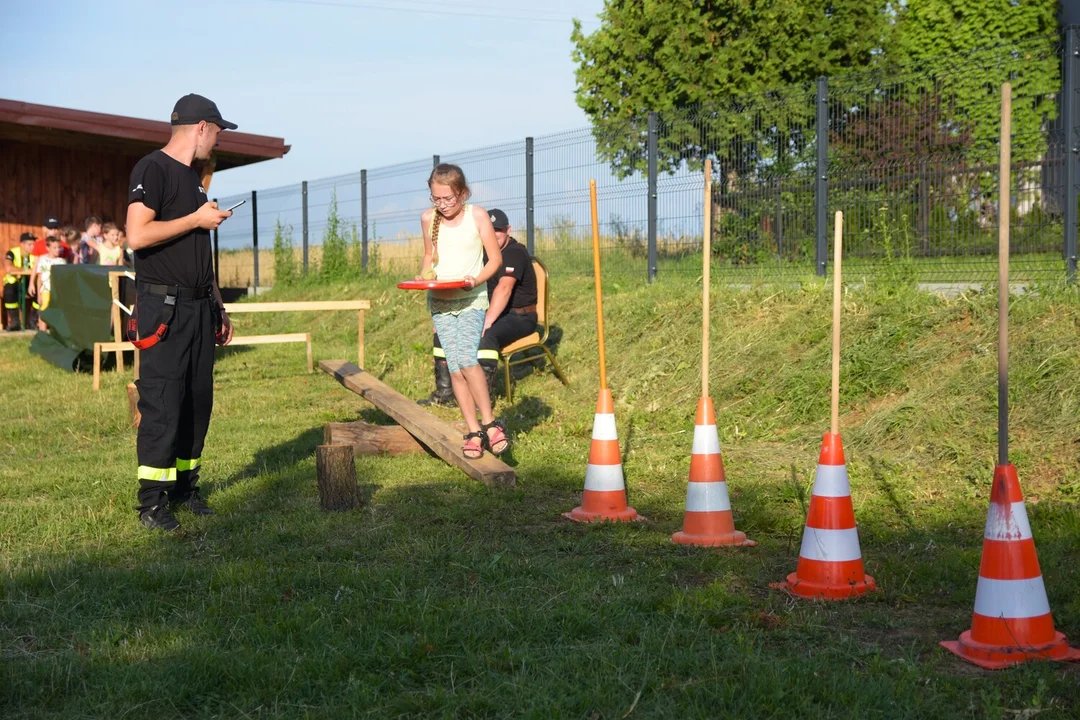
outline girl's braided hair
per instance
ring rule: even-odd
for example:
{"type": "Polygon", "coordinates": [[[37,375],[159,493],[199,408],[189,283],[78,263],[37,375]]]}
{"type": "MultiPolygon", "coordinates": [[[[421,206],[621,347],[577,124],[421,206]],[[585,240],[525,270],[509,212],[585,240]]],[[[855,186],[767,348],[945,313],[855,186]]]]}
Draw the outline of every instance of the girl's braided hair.
{"type": "Polygon", "coordinates": [[[441,223],[441,214],[436,207],[433,211],[434,214],[431,231],[431,241],[433,250],[432,255],[432,265],[433,267],[438,265],[438,236],[441,223]]]}
{"type": "MultiPolygon", "coordinates": [[[[461,197],[463,201],[469,198],[471,193],[462,170],[459,166],[442,162],[434,168],[429,176],[428,183],[430,189],[433,184],[441,184],[449,186],[457,196],[461,197]]],[[[431,231],[431,240],[433,249],[432,262],[433,267],[438,264],[438,237],[442,216],[439,210],[435,207],[431,231]]]]}

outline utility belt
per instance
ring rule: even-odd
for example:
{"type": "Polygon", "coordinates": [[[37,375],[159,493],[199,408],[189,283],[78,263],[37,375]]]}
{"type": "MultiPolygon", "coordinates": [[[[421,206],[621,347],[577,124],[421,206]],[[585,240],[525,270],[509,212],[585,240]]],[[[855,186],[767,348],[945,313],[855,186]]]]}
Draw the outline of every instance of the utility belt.
{"type": "Polygon", "coordinates": [[[519,308],[508,308],[509,312],[522,315],[531,314],[535,314],[537,311],[537,304],[531,305],[519,308]]]}
{"type": "MultiPolygon", "coordinates": [[[[137,284],[138,292],[164,297],[164,302],[155,321],[156,329],[149,337],[138,339],[137,298],[135,309],[128,320],[127,333],[128,339],[138,350],[145,350],[159,343],[165,336],[175,316],[177,300],[204,300],[212,298],[212,289],[208,286],[197,288],[187,288],[176,286],[141,283],[137,284]]],[[[215,302],[211,304],[214,321],[215,336],[220,340],[222,333],[222,322],[219,305],[215,302]]]]}

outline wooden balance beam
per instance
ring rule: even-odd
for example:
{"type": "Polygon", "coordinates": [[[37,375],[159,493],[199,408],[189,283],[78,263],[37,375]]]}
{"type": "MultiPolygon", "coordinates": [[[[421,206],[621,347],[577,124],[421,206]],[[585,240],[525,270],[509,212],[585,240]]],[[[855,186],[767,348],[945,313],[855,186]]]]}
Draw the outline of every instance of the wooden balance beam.
{"type": "Polygon", "coordinates": [[[515,470],[488,452],[477,461],[467,458],[461,453],[462,433],[449,423],[441,420],[426,411],[414,402],[353,364],[344,360],[319,361],[320,369],[333,377],[342,385],[367,400],[396,421],[425,446],[447,463],[460,469],[472,478],[490,486],[513,486],[516,482],[515,470]]]}

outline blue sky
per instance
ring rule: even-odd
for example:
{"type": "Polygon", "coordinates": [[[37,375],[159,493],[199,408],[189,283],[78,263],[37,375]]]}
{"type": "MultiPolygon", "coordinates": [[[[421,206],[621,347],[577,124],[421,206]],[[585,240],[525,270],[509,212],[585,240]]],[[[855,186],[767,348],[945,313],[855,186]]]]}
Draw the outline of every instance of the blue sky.
{"type": "Polygon", "coordinates": [[[587,30],[596,29],[603,0],[461,0],[228,0],[200,3],[35,0],[0,4],[0,98],[155,119],[166,119],[177,97],[194,91],[216,100],[224,116],[248,132],[284,137],[293,147],[285,159],[219,173],[213,180],[212,194],[219,196],[398,163],[589,124],[575,103],[570,18],[582,18],[587,30]]]}

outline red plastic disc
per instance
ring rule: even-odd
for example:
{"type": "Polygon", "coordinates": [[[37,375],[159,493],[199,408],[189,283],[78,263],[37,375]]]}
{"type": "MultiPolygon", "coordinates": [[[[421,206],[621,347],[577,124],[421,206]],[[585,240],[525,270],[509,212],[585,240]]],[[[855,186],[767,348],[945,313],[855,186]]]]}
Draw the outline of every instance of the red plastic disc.
{"type": "Polygon", "coordinates": [[[467,288],[468,284],[463,280],[450,280],[444,281],[436,280],[432,281],[426,280],[410,280],[401,282],[397,286],[398,289],[409,290],[439,290],[462,289],[467,288]]]}

